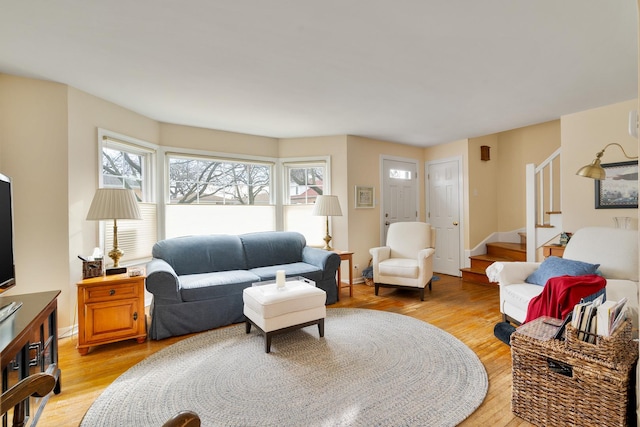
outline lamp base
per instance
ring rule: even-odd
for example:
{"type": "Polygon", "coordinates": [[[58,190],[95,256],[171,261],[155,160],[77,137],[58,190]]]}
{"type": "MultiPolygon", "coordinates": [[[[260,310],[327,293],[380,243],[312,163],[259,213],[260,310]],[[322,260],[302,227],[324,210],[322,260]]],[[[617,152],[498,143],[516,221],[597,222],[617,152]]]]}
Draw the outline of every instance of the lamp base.
{"type": "Polygon", "coordinates": [[[330,251],[333,250],[333,249],[330,244],[332,238],[327,232],[327,235],[322,239],[325,241],[325,245],[322,249],[330,251]]]}
{"type": "Polygon", "coordinates": [[[105,273],[107,276],[112,275],[122,274],[127,272],[127,268],[125,267],[120,267],[116,268],[110,268],[106,269],[105,273]]]}

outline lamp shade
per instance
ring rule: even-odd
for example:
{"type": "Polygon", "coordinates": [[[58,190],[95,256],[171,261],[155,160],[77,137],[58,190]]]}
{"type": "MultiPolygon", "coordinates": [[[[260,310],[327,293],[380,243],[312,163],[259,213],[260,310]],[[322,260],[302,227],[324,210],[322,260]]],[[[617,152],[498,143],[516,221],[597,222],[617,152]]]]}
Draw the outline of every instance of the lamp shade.
{"type": "Polygon", "coordinates": [[[600,164],[600,159],[595,159],[591,164],[584,166],[577,171],[576,175],[580,176],[594,179],[598,180],[602,180],[606,178],[606,172],[600,164]]]}
{"type": "Polygon", "coordinates": [[[131,219],[142,219],[141,215],[134,191],[129,189],[100,188],[96,191],[87,215],[87,220],[131,219]]]}
{"type": "Polygon", "coordinates": [[[312,215],[317,216],[342,216],[342,214],[339,202],[338,197],[334,195],[321,195],[317,196],[314,207],[312,211],[312,215]]]}

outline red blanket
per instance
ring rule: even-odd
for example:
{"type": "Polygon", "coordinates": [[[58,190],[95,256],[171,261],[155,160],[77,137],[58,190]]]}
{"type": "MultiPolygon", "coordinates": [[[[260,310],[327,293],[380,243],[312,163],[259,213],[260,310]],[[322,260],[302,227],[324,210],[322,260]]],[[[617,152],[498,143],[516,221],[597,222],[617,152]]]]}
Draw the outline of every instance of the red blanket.
{"type": "Polygon", "coordinates": [[[606,285],[606,279],[598,275],[585,275],[581,276],[563,276],[550,278],[545,285],[541,294],[531,299],[528,306],[527,314],[524,324],[541,316],[549,316],[560,319],[566,318],[567,314],[572,311],[575,304],[579,303],[581,299],[589,296],[603,289],[606,285]]]}

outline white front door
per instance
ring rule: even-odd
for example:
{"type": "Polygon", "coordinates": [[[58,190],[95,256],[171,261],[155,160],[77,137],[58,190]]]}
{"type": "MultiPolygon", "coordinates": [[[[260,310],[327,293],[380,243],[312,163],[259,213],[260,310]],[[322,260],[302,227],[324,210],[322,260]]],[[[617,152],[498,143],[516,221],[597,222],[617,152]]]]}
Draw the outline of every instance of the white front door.
{"type": "Polygon", "coordinates": [[[428,195],[427,220],[436,230],[436,248],[433,264],[434,271],[445,274],[456,276],[460,276],[461,242],[460,207],[461,182],[460,171],[460,161],[456,160],[428,163],[426,168],[428,195]]]}
{"type": "Polygon", "coordinates": [[[409,160],[405,161],[393,159],[383,159],[382,166],[382,172],[383,176],[382,183],[383,186],[381,195],[382,199],[382,209],[381,242],[383,246],[386,242],[386,234],[388,227],[391,223],[398,222],[415,221],[418,219],[417,206],[417,163],[409,160]]]}

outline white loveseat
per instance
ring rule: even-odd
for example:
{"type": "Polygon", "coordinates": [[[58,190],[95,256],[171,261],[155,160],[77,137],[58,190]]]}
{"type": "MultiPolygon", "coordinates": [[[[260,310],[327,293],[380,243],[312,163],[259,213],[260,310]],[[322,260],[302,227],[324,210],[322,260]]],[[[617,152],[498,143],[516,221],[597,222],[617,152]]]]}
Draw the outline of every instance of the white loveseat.
{"type": "MultiPolygon", "coordinates": [[[[607,279],[606,300],[619,300],[624,297],[628,298],[629,315],[633,321],[634,328],[638,329],[638,231],[634,230],[603,227],[588,227],[577,230],[565,248],[563,258],[595,264],[600,264],[599,272],[607,279]]],[[[505,321],[520,323],[525,320],[529,301],[542,292],[543,286],[526,283],[525,279],[539,267],[542,263],[526,262],[496,262],[487,268],[486,272],[491,282],[498,282],[500,287],[500,310],[505,321]]]]}

